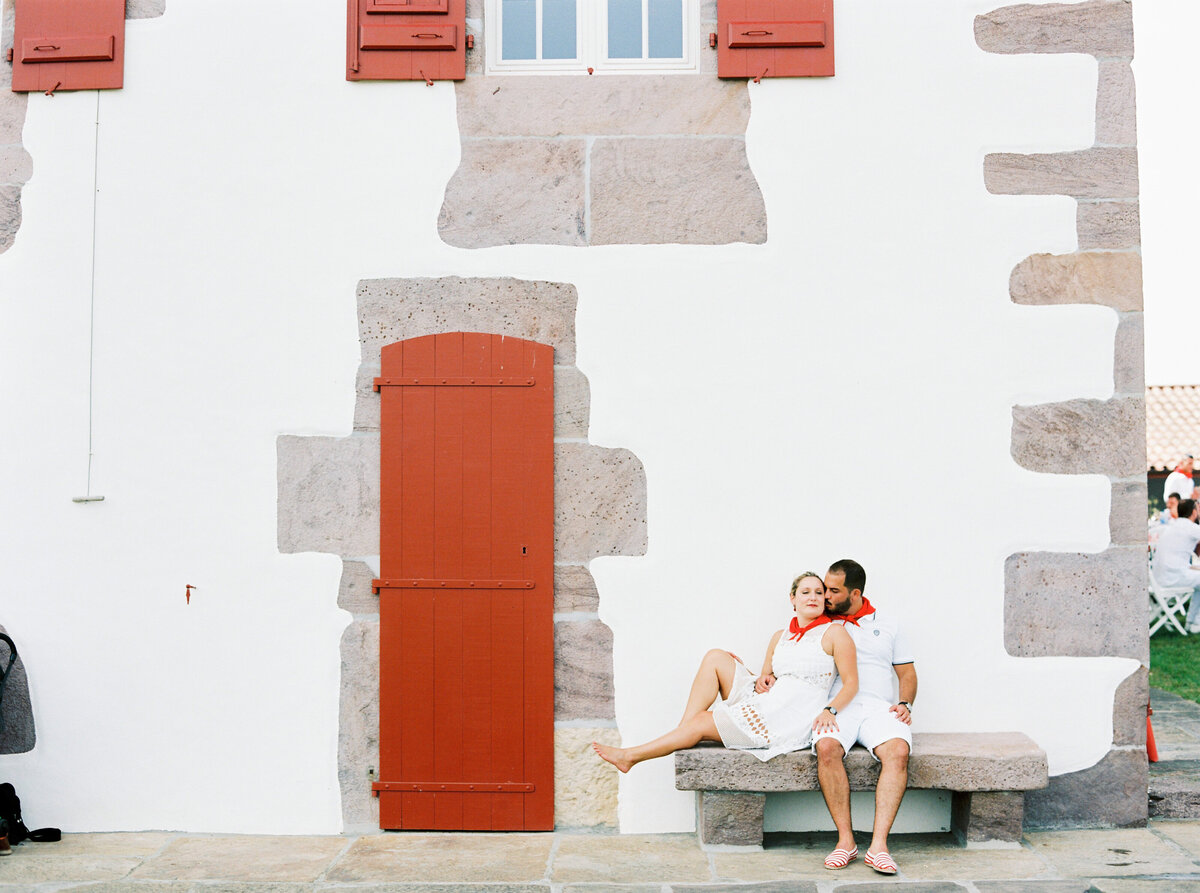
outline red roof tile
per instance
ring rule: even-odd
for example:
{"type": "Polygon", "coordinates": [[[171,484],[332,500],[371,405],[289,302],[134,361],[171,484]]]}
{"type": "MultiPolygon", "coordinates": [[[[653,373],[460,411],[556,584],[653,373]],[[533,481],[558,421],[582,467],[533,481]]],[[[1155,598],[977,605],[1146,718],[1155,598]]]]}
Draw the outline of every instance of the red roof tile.
{"type": "Polygon", "coordinates": [[[1147,460],[1149,470],[1171,470],[1185,454],[1200,455],[1200,385],[1173,385],[1169,386],[1150,386],[1146,388],[1147,432],[1147,460]]]}

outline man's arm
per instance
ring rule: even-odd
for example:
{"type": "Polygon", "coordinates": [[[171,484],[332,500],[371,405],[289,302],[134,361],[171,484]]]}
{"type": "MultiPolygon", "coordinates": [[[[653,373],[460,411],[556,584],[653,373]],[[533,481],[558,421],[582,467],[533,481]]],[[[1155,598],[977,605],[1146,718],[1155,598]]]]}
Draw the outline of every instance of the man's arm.
{"type": "Polygon", "coordinates": [[[899,681],[899,702],[889,709],[903,722],[911,725],[911,706],[915,700],[918,685],[916,672],[914,663],[906,663],[893,665],[899,681]]]}

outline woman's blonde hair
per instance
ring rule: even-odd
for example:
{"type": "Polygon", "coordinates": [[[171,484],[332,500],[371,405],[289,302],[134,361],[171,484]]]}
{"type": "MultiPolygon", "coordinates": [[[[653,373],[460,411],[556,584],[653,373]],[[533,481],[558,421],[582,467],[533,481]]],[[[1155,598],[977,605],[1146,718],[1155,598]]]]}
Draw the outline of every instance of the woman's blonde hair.
{"type": "Polygon", "coordinates": [[[810,577],[815,578],[823,584],[823,578],[818,574],[814,572],[804,572],[795,578],[791,586],[789,597],[793,597],[796,593],[800,582],[804,579],[810,577]]]}

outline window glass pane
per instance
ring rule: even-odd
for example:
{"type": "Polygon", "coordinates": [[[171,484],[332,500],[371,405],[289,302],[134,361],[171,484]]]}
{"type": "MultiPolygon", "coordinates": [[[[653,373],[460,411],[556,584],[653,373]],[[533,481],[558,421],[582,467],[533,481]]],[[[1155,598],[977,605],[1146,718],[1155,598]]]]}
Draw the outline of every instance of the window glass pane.
{"type": "Polygon", "coordinates": [[[642,58],[642,0],[608,0],[608,58],[615,59],[642,58]]]}
{"type": "Polygon", "coordinates": [[[649,58],[678,59],[683,58],[683,0],[649,0],[648,17],[649,47],[649,58]]]}
{"type": "Polygon", "coordinates": [[[506,60],[529,59],[536,59],[535,43],[536,39],[536,0],[503,0],[501,12],[502,42],[501,57],[506,60]]]}
{"type": "Polygon", "coordinates": [[[576,59],[576,12],[577,0],[543,0],[543,27],[542,59],[576,59]]]}

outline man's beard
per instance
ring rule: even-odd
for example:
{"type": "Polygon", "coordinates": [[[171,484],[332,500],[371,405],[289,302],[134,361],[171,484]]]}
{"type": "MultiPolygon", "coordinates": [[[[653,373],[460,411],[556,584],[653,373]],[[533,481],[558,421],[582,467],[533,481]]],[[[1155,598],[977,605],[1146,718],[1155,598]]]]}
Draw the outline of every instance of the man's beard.
{"type": "Polygon", "coordinates": [[[851,600],[848,596],[844,601],[840,603],[826,600],[826,613],[840,615],[846,614],[850,613],[851,600]]]}

